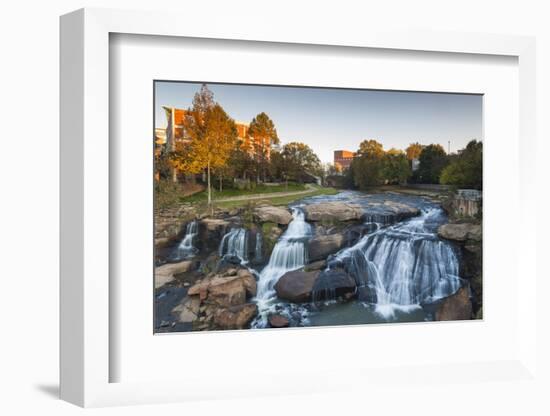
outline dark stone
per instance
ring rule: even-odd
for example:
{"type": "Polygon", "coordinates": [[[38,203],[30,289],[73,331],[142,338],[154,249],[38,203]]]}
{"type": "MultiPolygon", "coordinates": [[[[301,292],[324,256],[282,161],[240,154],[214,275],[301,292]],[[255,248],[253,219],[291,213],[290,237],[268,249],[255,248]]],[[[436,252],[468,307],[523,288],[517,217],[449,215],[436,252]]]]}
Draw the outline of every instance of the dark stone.
{"type": "Polygon", "coordinates": [[[311,262],[319,260],[325,260],[328,256],[337,252],[344,246],[345,240],[343,234],[337,234],[325,235],[313,237],[308,244],[308,257],[311,262]]]}
{"type": "Polygon", "coordinates": [[[355,293],[356,289],[356,285],[355,280],[344,271],[345,270],[338,269],[332,270],[322,271],[319,275],[314,284],[312,297],[314,301],[335,299],[346,295],[355,293]]]}
{"type": "Polygon", "coordinates": [[[282,276],[275,285],[275,289],[279,298],[287,300],[296,303],[309,302],[314,285],[314,284],[319,275],[320,271],[313,271],[307,272],[300,270],[291,271],[282,276]]]}
{"type": "Polygon", "coordinates": [[[285,317],[281,315],[271,315],[269,318],[269,323],[271,327],[275,328],[279,328],[288,327],[289,325],[289,320],[285,317]]]}

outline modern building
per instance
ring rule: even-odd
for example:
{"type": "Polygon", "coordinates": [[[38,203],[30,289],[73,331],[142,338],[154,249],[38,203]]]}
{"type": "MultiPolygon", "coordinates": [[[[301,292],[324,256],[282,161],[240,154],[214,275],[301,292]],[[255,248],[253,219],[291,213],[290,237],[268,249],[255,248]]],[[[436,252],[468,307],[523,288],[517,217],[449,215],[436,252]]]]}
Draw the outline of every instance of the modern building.
{"type": "Polygon", "coordinates": [[[338,171],[341,171],[349,168],[353,160],[355,153],[347,150],[335,150],[334,153],[334,160],[333,164],[338,171]]]}

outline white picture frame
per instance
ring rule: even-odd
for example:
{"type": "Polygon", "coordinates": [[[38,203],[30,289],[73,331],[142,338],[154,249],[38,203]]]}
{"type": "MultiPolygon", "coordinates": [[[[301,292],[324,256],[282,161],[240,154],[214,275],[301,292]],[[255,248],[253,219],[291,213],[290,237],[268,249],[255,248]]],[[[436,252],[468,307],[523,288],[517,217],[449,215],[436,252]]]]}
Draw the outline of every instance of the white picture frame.
{"type": "Polygon", "coordinates": [[[523,272],[525,285],[517,293],[519,327],[516,353],[505,360],[464,363],[442,362],[436,366],[419,363],[414,369],[386,368],[371,369],[368,375],[344,369],[331,376],[332,382],[315,382],[312,376],[306,387],[301,380],[290,380],[283,374],[269,374],[270,383],[258,383],[241,379],[231,386],[211,381],[207,392],[200,389],[207,377],[194,374],[185,381],[112,382],[110,367],[119,358],[110,347],[110,311],[114,308],[109,278],[113,265],[109,250],[111,221],[110,208],[110,172],[113,168],[109,155],[109,99],[110,95],[109,50],[109,34],[126,34],[215,39],[292,44],[419,51],[458,54],[504,55],[517,58],[519,71],[519,176],[520,242],[535,241],[536,219],[530,209],[534,204],[534,185],[529,179],[535,168],[535,42],[533,38],[502,35],[413,32],[382,32],[368,29],[330,34],[312,24],[308,31],[290,28],[281,31],[277,25],[266,24],[261,31],[255,30],[245,34],[236,33],[230,21],[207,28],[194,21],[175,14],[97,9],[83,9],[61,17],[61,311],[60,357],[61,361],[61,398],[83,407],[193,400],[209,398],[338,391],[351,386],[386,384],[396,377],[405,383],[423,385],[447,380],[444,372],[459,380],[467,380],[466,374],[477,374],[472,382],[500,381],[537,383],[537,345],[536,298],[536,252],[532,245],[518,243],[518,262],[523,272]],[[286,387],[277,390],[272,389],[283,379],[286,387]]]}

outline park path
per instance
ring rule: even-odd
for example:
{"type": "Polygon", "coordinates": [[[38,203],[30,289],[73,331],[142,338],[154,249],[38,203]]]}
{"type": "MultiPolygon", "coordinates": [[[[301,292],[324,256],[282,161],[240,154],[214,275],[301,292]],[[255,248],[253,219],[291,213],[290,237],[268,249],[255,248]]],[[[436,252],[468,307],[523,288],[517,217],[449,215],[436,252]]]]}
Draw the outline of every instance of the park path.
{"type": "Polygon", "coordinates": [[[309,184],[305,184],[308,189],[302,191],[286,192],[278,192],[258,194],[253,194],[234,197],[230,197],[217,199],[212,202],[235,202],[249,200],[267,199],[271,198],[284,197],[291,196],[304,195],[315,192],[317,189],[309,184]]]}

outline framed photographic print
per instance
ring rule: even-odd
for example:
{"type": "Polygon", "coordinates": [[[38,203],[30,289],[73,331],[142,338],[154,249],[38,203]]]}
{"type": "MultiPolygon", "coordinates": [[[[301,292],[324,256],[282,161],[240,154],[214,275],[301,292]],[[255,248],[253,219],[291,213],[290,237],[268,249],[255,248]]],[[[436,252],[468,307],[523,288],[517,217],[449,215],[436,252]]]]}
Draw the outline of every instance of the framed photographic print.
{"type": "Polygon", "coordinates": [[[174,14],[82,9],[61,18],[61,397],[83,407],[267,395],[370,391],[374,405],[388,399],[388,385],[410,396],[417,388],[459,382],[465,392],[473,384],[494,398],[504,382],[511,391],[541,387],[536,371],[536,279],[532,185],[528,179],[534,167],[534,40],[504,35],[363,31],[331,34],[313,24],[307,35],[295,28],[283,32],[271,24],[246,36],[236,35],[229,21],[210,30],[174,14]],[[520,226],[503,229],[509,212],[517,212],[520,226]]]}

